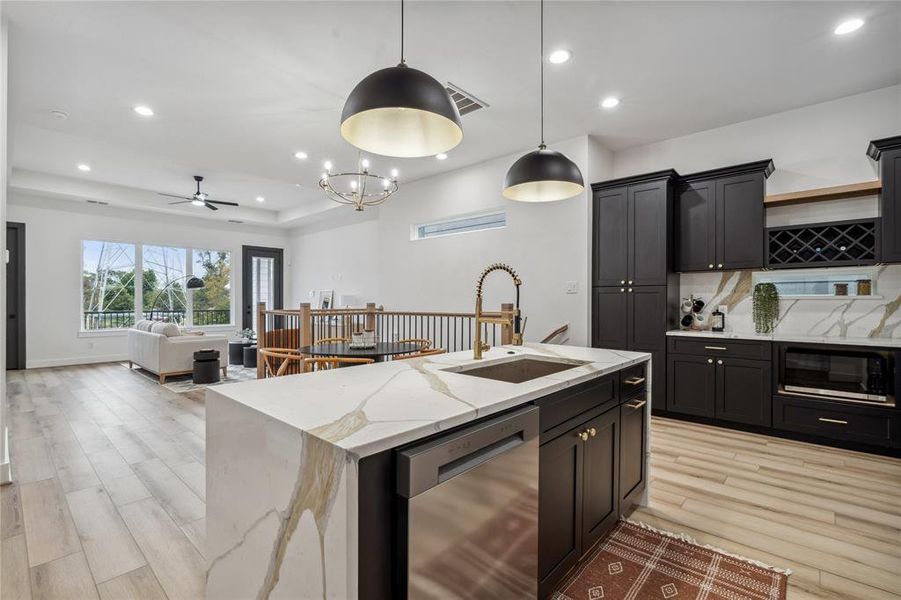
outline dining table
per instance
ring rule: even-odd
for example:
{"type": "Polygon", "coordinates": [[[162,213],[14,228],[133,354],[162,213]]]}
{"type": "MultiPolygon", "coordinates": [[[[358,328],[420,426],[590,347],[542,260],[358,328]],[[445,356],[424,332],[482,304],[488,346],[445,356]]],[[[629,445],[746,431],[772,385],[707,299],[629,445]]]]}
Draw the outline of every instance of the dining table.
{"type": "Polygon", "coordinates": [[[378,342],[371,348],[352,348],[349,342],[332,342],[301,347],[299,351],[303,356],[311,357],[371,358],[376,362],[382,362],[393,356],[418,352],[422,347],[421,343],[411,342],[378,342]]]}

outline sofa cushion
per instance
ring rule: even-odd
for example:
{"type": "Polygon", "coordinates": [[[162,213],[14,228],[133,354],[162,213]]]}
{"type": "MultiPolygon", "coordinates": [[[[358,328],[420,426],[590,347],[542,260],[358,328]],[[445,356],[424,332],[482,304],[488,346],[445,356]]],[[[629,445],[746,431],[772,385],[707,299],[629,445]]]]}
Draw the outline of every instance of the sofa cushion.
{"type": "Polygon", "coordinates": [[[134,328],[141,331],[149,332],[153,326],[154,322],[146,319],[142,319],[135,324],[134,328]]]}
{"type": "Polygon", "coordinates": [[[163,335],[167,337],[175,337],[180,334],[178,325],[174,323],[169,323],[157,322],[152,325],[150,332],[153,333],[163,335]]]}

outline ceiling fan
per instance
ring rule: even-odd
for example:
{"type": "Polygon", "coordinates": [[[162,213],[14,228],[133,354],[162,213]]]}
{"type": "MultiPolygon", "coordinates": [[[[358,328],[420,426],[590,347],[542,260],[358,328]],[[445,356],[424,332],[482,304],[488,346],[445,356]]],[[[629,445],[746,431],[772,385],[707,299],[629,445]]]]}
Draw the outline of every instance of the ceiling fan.
{"type": "Polygon", "coordinates": [[[204,206],[212,210],[218,210],[215,204],[230,206],[240,206],[237,203],[224,201],[209,200],[207,194],[200,191],[200,185],[204,178],[196,175],[193,177],[197,184],[197,190],[192,196],[188,197],[163,193],[158,193],[159,195],[169,197],[182,199],[180,201],[168,203],[171,205],[183,204],[189,202],[196,206],[204,206]]]}

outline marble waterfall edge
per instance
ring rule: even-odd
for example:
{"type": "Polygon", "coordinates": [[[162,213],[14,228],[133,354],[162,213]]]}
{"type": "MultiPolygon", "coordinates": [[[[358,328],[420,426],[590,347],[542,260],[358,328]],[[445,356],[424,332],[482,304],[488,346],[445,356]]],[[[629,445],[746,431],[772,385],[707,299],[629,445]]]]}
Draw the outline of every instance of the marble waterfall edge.
{"type": "Polygon", "coordinates": [[[531,344],[521,347],[498,347],[487,352],[482,363],[510,358],[510,352],[587,361],[581,366],[516,385],[443,370],[472,362],[471,351],[214,387],[207,390],[207,598],[356,598],[358,594],[357,569],[357,476],[359,459],[530,401],[553,392],[650,359],[648,354],[577,347],[531,344]]]}

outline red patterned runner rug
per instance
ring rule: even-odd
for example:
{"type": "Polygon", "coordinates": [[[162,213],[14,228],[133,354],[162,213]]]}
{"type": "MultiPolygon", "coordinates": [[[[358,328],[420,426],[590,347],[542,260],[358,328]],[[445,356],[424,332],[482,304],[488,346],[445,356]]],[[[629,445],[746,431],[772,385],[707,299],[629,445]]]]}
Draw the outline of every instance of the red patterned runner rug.
{"type": "Polygon", "coordinates": [[[697,544],[686,536],[659,531],[641,523],[623,520],[571,579],[554,594],[554,600],[647,600],[653,599],[732,600],[782,600],[786,598],[787,579],[790,571],[776,568],[697,544]]]}

